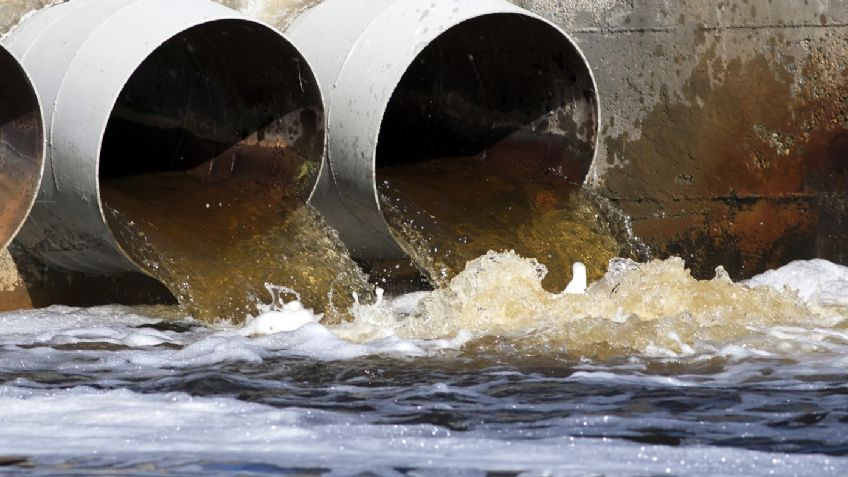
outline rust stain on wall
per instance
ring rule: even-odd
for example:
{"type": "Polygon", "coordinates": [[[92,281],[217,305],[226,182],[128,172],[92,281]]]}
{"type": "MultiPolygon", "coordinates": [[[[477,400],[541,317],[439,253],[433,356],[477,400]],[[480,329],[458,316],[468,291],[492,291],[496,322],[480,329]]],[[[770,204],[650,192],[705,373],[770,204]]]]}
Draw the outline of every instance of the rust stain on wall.
{"type": "Polygon", "coordinates": [[[633,218],[634,231],[661,255],[679,255],[685,258],[697,276],[710,276],[717,265],[724,265],[735,278],[744,278],[795,259],[821,257],[844,263],[847,257],[841,245],[847,239],[846,200],[848,186],[848,43],[841,37],[834,36],[809,44],[809,54],[801,64],[787,53],[790,43],[779,34],[771,38],[767,51],[753,57],[729,59],[719,51],[720,40],[707,50],[682,90],[684,101],[673,99],[668,91],[661,90],[661,102],[644,118],[638,140],[626,134],[608,142],[609,157],[625,158],[625,165],[608,169],[601,191],[633,218]]]}

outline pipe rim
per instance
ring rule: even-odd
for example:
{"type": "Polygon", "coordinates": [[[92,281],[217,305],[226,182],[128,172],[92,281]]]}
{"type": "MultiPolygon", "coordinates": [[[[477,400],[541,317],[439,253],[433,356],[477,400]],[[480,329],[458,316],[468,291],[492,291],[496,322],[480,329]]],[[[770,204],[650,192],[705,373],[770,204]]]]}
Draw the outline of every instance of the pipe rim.
{"type": "MultiPolygon", "coordinates": [[[[577,54],[581,63],[585,67],[594,95],[593,107],[595,132],[592,144],[592,154],[587,160],[590,166],[589,172],[582,178],[582,184],[587,184],[590,179],[592,166],[596,160],[600,143],[600,127],[602,119],[602,112],[600,102],[600,93],[594,72],[585,54],[574,38],[556,24],[536,14],[510,4],[494,1],[498,8],[463,16],[461,20],[434,31],[415,45],[415,49],[408,56],[408,61],[398,75],[392,77],[390,81],[391,93],[382,99],[375,124],[381,126],[383,122],[393,95],[397,90],[404,75],[427,47],[450,30],[472,21],[490,16],[501,15],[513,15],[525,18],[538,23],[558,34],[577,54]]],[[[399,246],[399,239],[386,219],[377,187],[377,149],[381,128],[377,127],[372,133],[371,142],[372,146],[369,150],[370,197],[382,225],[394,242],[396,259],[408,256],[399,246]]],[[[354,44],[339,73],[339,79],[343,76],[350,57],[354,56],[364,43],[370,42],[369,33],[386,17],[391,14],[391,7],[399,5],[412,6],[412,2],[398,2],[381,12],[362,33],[354,44]]],[[[330,167],[333,182],[338,183],[334,168],[330,167]]],[[[336,109],[332,103],[327,116],[333,115],[336,109]]],[[[380,258],[392,258],[384,253],[379,253],[380,258]]],[[[330,128],[333,124],[333,118],[330,116],[330,128]]],[[[338,97],[332,96],[333,104],[338,97]]],[[[332,146],[330,150],[332,161],[332,146]]]]}
{"type": "MultiPolygon", "coordinates": [[[[328,126],[328,115],[324,106],[324,95],[319,81],[315,77],[313,69],[308,60],[300,51],[295,44],[281,32],[264,22],[246,17],[235,16],[227,18],[216,18],[200,22],[176,32],[152,47],[144,59],[139,62],[137,68],[121,81],[122,85],[115,95],[109,99],[109,119],[113,114],[123,90],[130,82],[136,71],[166,43],[195,28],[207,27],[216,23],[231,22],[237,22],[259,27],[272,34],[285,46],[298,54],[298,59],[306,68],[305,74],[309,74],[315,87],[323,109],[323,137],[317,171],[308,192],[302,201],[307,204],[317,191],[319,179],[326,165],[326,160],[329,141],[328,126]]],[[[109,120],[104,123],[98,138],[97,158],[95,166],[96,190],[97,205],[101,219],[106,226],[106,230],[117,249],[138,271],[153,278],[158,279],[148,268],[137,262],[127,250],[109,225],[104,207],[104,202],[101,192],[101,180],[100,173],[104,140],[107,132],[109,120]]]]}
{"type": "MultiPolygon", "coordinates": [[[[424,50],[440,37],[452,29],[460,27],[464,24],[484,17],[506,14],[520,16],[536,21],[540,21],[550,27],[562,36],[577,53],[588,73],[596,99],[600,96],[595,76],[586,56],[575,40],[566,32],[552,22],[531,12],[505,12],[501,13],[491,12],[466,18],[427,40],[427,44],[417,50],[401,76],[392,81],[392,92],[396,91],[404,75],[424,50]]],[[[374,147],[372,153],[372,182],[374,198],[377,203],[378,210],[383,216],[382,204],[379,198],[376,173],[377,167],[377,145],[379,141],[380,129],[374,137],[374,147]]],[[[593,165],[597,156],[600,139],[598,131],[602,119],[600,101],[596,100],[594,105],[596,131],[593,142],[592,155],[589,161],[593,165]]],[[[378,124],[382,124],[391,99],[391,95],[381,109],[378,124]]],[[[585,185],[589,179],[589,173],[582,179],[585,185]]],[[[388,223],[384,221],[388,227],[388,223]]]]}
{"type": "MultiPolygon", "coordinates": [[[[105,129],[126,82],[148,56],[168,40],[198,25],[220,20],[243,21],[241,37],[254,46],[242,62],[237,43],[226,49],[236,65],[259,65],[265,51],[252,34],[276,45],[282,59],[273,61],[278,72],[294,71],[295,63],[287,58],[297,58],[304,77],[313,80],[304,95],[298,90],[296,73],[285,74],[289,79],[280,83],[292,87],[274,89],[263,87],[262,83],[274,84],[261,77],[239,79],[216,66],[222,77],[214,89],[227,88],[227,82],[238,81],[243,92],[232,95],[246,98],[254,109],[249,122],[261,121],[264,109],[256,105],[276,96],[272,104],[304,105],[315,117],[303,116],[310,140],[288,155],[287,164],[309,163],[309,169],[295,170],[297,179],[285,182],[298,186],[291,195],[301,198],[316,194],[317,182],[308,180],[321,173],[327,148],[327,121],[322,88],[315,77],[314,68],[301,49],[278,31],[264,23],[210,0],[76,0],[41,9],[21,22],[3,41],[29,71],[45,105],[43,112],[47,138],[46,167],[40,191],[43,201],[36,201],[30,218],[17,237],[20,244],[54,268],[97,275],[119,274],[140,271],[119,246],[104,217],[99,179],[100,165],[105,129]],[[295,96],[310,98],[286,100],[287,89],[295,96]]],[[[287,139],[301,130],[295,116],[289,118],[296,129],[289,133],[287,125],[280,123],[277,134],[288,144],[287,139]]],[[[214,40],[206,55],[208,64],[216,63],[214,40]]],[[[228,120],[234,136],[245,122],[228,120]]],[[[229,108],[227,100],[209,102],[229,108]]],[[[208,124],[201,107],[198,120],[208,124]]],[[[258,145],[254,136],[248,139],[251,148],[258,145]]],[[[261,166],[261,156],[254,156],[253,163],[261,166]]],[[[216,44],[225,46],[226,40],[219,37],[216,44]]],[[[300,108],[279,109],[283,114],[300,108]]],[[[213,137],[228,138],[228,132],[213,137]]]]}

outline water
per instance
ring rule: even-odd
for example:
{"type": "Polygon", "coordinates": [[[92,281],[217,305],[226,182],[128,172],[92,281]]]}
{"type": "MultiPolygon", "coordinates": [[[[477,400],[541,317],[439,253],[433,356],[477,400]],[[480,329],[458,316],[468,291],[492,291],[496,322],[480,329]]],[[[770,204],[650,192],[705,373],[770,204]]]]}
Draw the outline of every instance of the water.
{"type": "Polygon", "coordinates": [[[308,306],[339,320],[352,303],[352,291],[366,297],[373,289],[335,233],[312,208],[303,205],[286,190],[252,178],[217,181],[179,172],[166,172],[102,181],[102,192],[110,226],[121,246],[142,269],[159,280],[171,291],[188,314],[205,321],[227,320],[238,323],[257,312],[256,305],[269,299],[265,283],[284,283],[298,291],[298,297],[308,306]]]}
{"type": "Polygon", "coordinates": [[[621,260],[583,296],[566,297],[543,290],[539,265],[511,254],[490,254],[473,262],[442,291],[411,294],[353,306],[351,324],[321,325],[320,317],[294,307],[266,306],[263,314],[243,326],[204,325],[168,307],[53,308],[0,315],[0,454],[0,475],[527,475],[846,475],[848,447],[848,269],[822,261],[798,262],[741,286],[719,273],[715,280],[695,282],[675,259],[641,265],[621,260]],[[269,324],[298,324],[294,330],[262,335],[269,324]]]}
{"type": "Polygon", "coordinates": [[[569,281],[572,262],[581,261],[586,265],[590,280],[602,277],[611,258],[624,255],[635,256],[632,245],[623,232],[624,228],[583,189],[579,181],[585,175],[574,161],[567,158],[556,161],[550,157],[550,150],[566,149],[552,137],[544,140],[517,136],[503,140],[477,155],[462,157],[444,157],[378,167],[377,175],[383,213],[402,247],[434,286],[443,287],[464,268],[466,263],[492,250],[499,251],[514,250],[523,256],[536,257],[549,268],[543,286],[550,291],[562,290],[569,281]]]}
{"type": "MultiPolygon", "coordinates": [[[[593,278],[600,279],[608,260],[634,246],[608,227],[609,217],[571,181],[524,180],[504,174],[502,167],[458,169],[454,159],[450,174],[441,174],[439,161],[381,170],[381,189],[390,222],[430,279],[444,288],[365,303],[371,287],[312,210],[295,206],[277,192],[232,184],[238,193],[227,193],[203,183],[179,188],[180,202],[173,199],[166,176],[142,185],[103,183],[111,224],[122,244],[148,272],[167,283],[184,307],[53,308],[0,314],[0,475],[492,475],[736,475],[848,475],[848,270],[823,261],[799,262],[750,281],[754,289],[734,283],[719,269],[714,280],[695,281],[679,259],[641,264],[620,259],[584,296],[560,295],[573,259],[586,260],[593,278]],[[176,206],[207,229],[192,243],[184,225],[166,220],[176,206]],[[251,231],[229,230],[227,210],[238,207],[251,231]],[[443,194],[454,194],[465,210],[441,209],[443,194]],[[445,222],[453,212],[471,229],[457,232],[445,222]],[[318,314],[280,302],[297,296],[318,314]],[[508,253],[486,253],[514,248],[548,266],[508,253]],[[166,218],[152,227],[148,214],[166,218]],[[356,304],[350,291],[357,290],[364,302],[356,304]],[[260,315],[242,325],[246,315],[260,315]]],[[[252,1],[224,1],[279,26],[313,2],[306,0],[252,1]]],[[[12,1],[14,17],[24,2],[12,1]]]]}

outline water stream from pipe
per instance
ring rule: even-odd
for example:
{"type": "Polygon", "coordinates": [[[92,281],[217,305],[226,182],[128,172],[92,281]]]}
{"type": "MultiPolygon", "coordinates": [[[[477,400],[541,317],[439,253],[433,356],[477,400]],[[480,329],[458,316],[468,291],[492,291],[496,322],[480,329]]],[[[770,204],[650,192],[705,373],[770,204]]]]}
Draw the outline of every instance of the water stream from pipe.
{"type": "Polygon", "coordinates": [[[265,285],[270,283],[294,289],[304,304],[317,311],[325,313],[329,321],[339,320],[353,302],[352,293],[368,296],[371,286],[336,235],[313,209],[287,196],[286,192],[249,179],[205,180],[187,173],[172,172],[149,174],[104,181],[102,188],[109,224],[126,253],[149,274],[163,282],[189,314],[205,321],[227,320],[238,323],[257,312],[256,306],[269,300],[265,285]]]}
{"type": "Polygon", "coordinates": [[[635,256],[635,248],[623,233],[624,224],[611,222],[612,218],[575,179],[565,176],[562,171],[541,167],[539,161],[546,156],[537,150],[548,145],[530,142],[505,140],[475,156],[461,157],[445,157],[378,168],[378,186],[384,214],[402,247],[435,286],[443,287],[466,266],[467,262],[492,251],[513,250],[522,256],[535,258],[547,266],[548,272],[543,284],[551,291],[561,291],[571,279],[571,265],[579,260],[587,266],[589,280],[602,278],[610,258],[621,256],[635,256]]]}

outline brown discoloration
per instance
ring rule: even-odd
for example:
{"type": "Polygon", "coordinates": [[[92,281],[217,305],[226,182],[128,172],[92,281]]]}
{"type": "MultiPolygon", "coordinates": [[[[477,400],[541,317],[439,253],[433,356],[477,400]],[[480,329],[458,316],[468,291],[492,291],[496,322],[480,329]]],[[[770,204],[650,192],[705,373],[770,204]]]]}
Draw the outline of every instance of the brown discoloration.
{"type": "Polygon", "coordinates": [[[814,44],[797,75],[797,60],[786,53],[781,35],[774,36],[767,52],[748,58],[729,58],[718,50],[720,33],[712,33],[712,45],[702,57],[682,90],[683,101],[674,99],[663,89],[659,105],[641,122],[641,137],[633,140],[627,133],[607,143],[608,154],[624,159],[626,164],[608,170],[601,190],[634,219],[634,231],[663,255],[678,254],[686,258],[696,275],[709,276],[717,265],[724,265],[734,277],[746,277],[794,259],[824,257],[839,261],[845,258],[837,244],[848,236],[844,215],[848,177],[848,85],[845,80],[846,41],[829,37],[814,44]]]}
{"type": "Polygon", "coordinates": [[[14,58],[4,50],[0,49],[0,120],[0,247],[6,246],[16,233],[27,216],[37,192],[44,159],[43,126],[37,98],[22,68],[14,58]]]}
{"type": "Polygon", "coordinates": [[[525,257],[537,259],[549,269],[544,285],[551,290],[562,290],[570,280],[572,263],[584,261],[590,278],[601,278],[611,258],[621,253],[622,245],[618,243],[589,199],[579,192],[592,163],[598,131],[597,98],[592,77],[581,55],[557,31],[538,21],[516,15],[494,14],[467,21],[450,29],[429,44],[413,61],[398,84],[383,116],[376,156],[376,174],[382,213],[400,246],[435,286],[444,286],[472,260],[491,251],[513,250],[525,257]]]}

